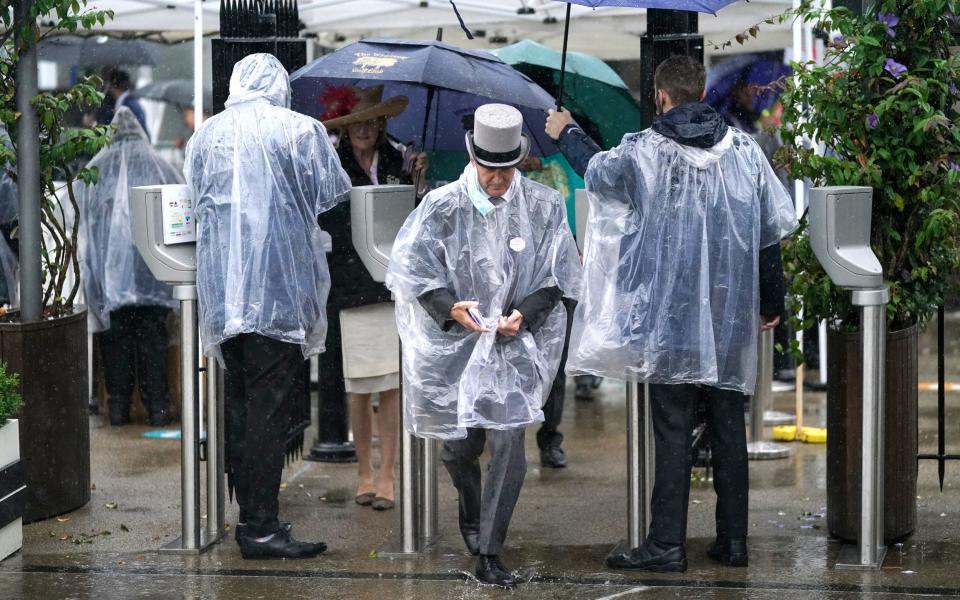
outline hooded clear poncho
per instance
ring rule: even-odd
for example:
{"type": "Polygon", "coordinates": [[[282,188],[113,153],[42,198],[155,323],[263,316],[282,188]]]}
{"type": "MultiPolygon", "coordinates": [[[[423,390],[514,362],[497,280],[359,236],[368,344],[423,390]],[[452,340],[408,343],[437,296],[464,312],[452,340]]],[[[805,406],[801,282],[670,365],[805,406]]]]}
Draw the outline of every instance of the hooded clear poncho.
{"type": "Polygon", "coordinates": [[[321,122],[290,110],[289,76],[275,56],[255,53],[235,65],[225,111],[207,120],[187,144],[184,171],[196,201],[199,315],[205,352],[212,355],[223,340],[249,332],[302,346],[305,357],[323,351],[327,326],[325,312],[330,279],[316,216],[336,205],[350,191],[350,182],[321,122]]]}
{"type": "Polygon", "coordinates": [[[443,439],[465,438],[467,428],[502,429],[520,428],[543,420],[542,406],[557,370],[565,338],[566,310],[558,303],[535,334],[524,326],[515,338],[496,334],[497,319],[534,292],[544,288],[558,286],[567,298],[578,297],[581,267],[559,193],[516,174],[506,200],[496,207],[486,204],[472,165],[458,181],[430,193],[404,224],[395,241],[386,282],[396,298],[397,323],[402,345],[403,387],[407,429],[416,436],[443,439]],[[490,333],[471,333],[456,323],[445,332],[417,301],[423,293],[443,288],[449,290],[458,301],[475,300],[490,333]]]}
{"type": "Polygon", "coordinates": [[[721,142],[708,150],[683,145],[651,130],[625,137],[621,145],[592,158],[585,177],[590,206],[589,228],[584,257],[584,286],[572,328],[567,374],[589,374],[641,382],[669,384],[701,384],[753,394],[756,376],[759,320],[759,250],[779,242],[798,226],[792,201],[754,140],[743,132],[730,128],[721,142]]]}
{"type": "MultiPolygon", "coordinates": [[[[14,180],[6,171],[10,168],[9,164],[0,171],[0,225],[9,224],[18,219],[18,189],[14,180]]],[[[0,123],[0,143],[9,149],[12,147],[10,137],[5,127],[0,123]]]]}
{"type": "Polygon", "coordinates": [[[121,107],[112,119],[113,132],[110,145],[100,151],[87,165],[99,171],[97,182],[93,185],[77,184],[77,197],[81,213],[81,225],[84,238],[81,269],[86,304],[94,319],[90,329],[97,332],[110,328],[110,312],[125,306],[144,305],[176,307],[170,286],[156,280],[136,248],[133,239],[130,194],[131,187],[183,183],[182,176],[156,153],[133,113],[127,107],[121,107]]]}

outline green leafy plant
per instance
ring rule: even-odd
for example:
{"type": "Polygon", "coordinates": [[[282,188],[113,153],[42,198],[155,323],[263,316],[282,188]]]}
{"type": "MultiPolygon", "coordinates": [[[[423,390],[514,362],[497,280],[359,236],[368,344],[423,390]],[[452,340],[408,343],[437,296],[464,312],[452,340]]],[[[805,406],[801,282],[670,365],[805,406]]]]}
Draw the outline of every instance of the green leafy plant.
{"type": "MultiPolygon", "coordinates": [[[[71,311],[80,286],[80,272],[78,258],[79,218],[67,218],[68,212],[63,203],[68,202],[74,216],[80,214],[73,185],[77,181],[92,183],[98,178],[96,170],[77,165],[86,157],[91,156],[109,143],[108,126],[70,128],[65,125],[67,113],[72,110],[98,106],[103,98],[98,77],[86,77],[65,91],[42,91],[33,98],[32,103],[37,112],[39,127],[40,174],[42,194],[36,201],[40,203],[45,239],[42,254],[44,274],[44,304],[48,316],[62,315],[71,311]],[[72,287],[65,289],[71,270],[74,275],[72,287]]],[[[20,115],[16,106],[15,72],[18,60],[25,48],[23,40],[32,38],[36,41],[65,33],[76,34],[105,23],[113,11],[86,9],[87,0],[34,0],[30,14],[41,22],[41,28],[31,32],[25,23],[14,23],[13,12],[5,2],[0,12],[0,122],[10,138],[0,141],[0,167],[16,181],[17,146],[16,141],[20,115]]]]}
{"type": "Polygon", "coordinates": [[[19,390],[20,386],[19,375],[15,373],[8,373],[6,363],[0,361],[0,427],[4,426],[8,420],[18,414],[22,406],[22,398],[19,390]]]}
{"type": "MultiPolygon", "coordinates": [[[[859,16],[844,8],[825,10],[815,2],[806,2],[780,19],[799,18],[830,34],[824,65],[794,63],[794,77],[784,82],[782,136],[788,143],[779,153],[776,161],[798,179],[804,178],[816,185],[860,185],[874,188],[871,244],[880,261],[891,293],[887,319],[893,329],[926,322],[948,294],[957,292],[956,272],[960,264],[960,85],[960,57],[952,47],[960,22],[960,2],[953,0],[879,0],[869,12],[859,16]]],[[[784,258],[793,313],[803,309],[803,322],[794,316],[794,327],[806,328],[823,319],[835,327],[856,328],[859,320],[848,293],[834,286],[814,257],[804,219],[799,233],[784,245],[784,258]]]]}

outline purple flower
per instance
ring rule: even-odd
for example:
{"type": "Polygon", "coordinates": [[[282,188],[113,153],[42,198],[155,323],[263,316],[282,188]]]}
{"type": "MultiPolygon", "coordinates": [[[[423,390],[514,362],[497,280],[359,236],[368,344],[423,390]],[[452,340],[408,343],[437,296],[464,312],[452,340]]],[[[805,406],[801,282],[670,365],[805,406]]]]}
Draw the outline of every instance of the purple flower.
{"type": "Polygon", "coordinates": [[[891,37],[896,37],[896,33],[894,29],[899,23],[899,17],[895,15],[887,13],[882,13],[878,15],[878,20],[885,25],[887,34],[891,37]]]}
{"type": "Polygon", "coordinates": [[[887,58],[885,65],[885,70],[892,76],[896,79],[899,79],[901,75],[907,72],[907,67],[891,58],[887,58]]]}
{"type": "Polygon", "coordinates": [[[957,87],[955,83],[951,82],[949,89],[952,95],[960,97],[960,91],[957,87]]]}
{"type": "Polygon", "coordinates": [[[879,116],[875,113],[871,113],[866,116],[866,123],[869,129],[874,129],[878,126],[879,122],[879,116]]]}
{"type": "Polygon", "coordinates": [[[960,165],[953,161],[949,161],[949,166],[950,170],[956,171],[960,171],[960,165]]]}

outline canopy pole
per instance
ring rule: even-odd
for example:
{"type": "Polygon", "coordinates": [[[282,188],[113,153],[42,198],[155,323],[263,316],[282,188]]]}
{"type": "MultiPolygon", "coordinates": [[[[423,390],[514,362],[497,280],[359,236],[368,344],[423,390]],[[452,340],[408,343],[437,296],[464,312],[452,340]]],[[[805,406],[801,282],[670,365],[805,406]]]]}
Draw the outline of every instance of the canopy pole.
{"type": "Polygon", "coordinates": [[[203,100],[204,76],[203,67],[203,11],[202,0],[194,0],[194,50],[193,54],[194,64],[194,99],[193,103],[194,117],[194,131],[198,130],[202,124],[204,111],[203,100]]]}
{"type": "Polygon", "coordinates": [[[562,100],[564,89],[565,71],[565,67],[567,55],[568,41],[571,10],[571,4],[567,2],[566,10],[564,30],[563,45],[561,61],[560,79],[556,105],[557,111],[562,110],[562,100]]]}
{"type": "Polygon", "coordinates": [[[16,73],[16,107],[21,114],[17,128],[17,178],[18,182],[20,259],[20,320],[24,323],[41,320],[43,308],[43,275],[41,255],[42,238],[41,221],[41,203],[45,190],[41,190],[39,166],[39,124],[37,114],[32,102],[38,91],[36,23],[32,13],[33,1],[16,2],[14,24],[17,42],[23,49],[17,62],[16,73]]]}

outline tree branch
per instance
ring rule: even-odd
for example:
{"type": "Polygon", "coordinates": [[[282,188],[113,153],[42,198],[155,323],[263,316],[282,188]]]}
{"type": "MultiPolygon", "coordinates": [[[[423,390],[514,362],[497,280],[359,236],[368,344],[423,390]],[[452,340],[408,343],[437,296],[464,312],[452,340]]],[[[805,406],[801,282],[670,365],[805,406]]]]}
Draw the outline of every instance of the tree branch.
{"type": "Polygon", "coordinates": [[[75,280],[68,299],[66,301],[66,306],[72,306],[80,287],[81,279],[81,273],[78,258],[77,245],[81,215],[79,206],[73,186],[73,176],[69,169],[64,165],[64,169],[67,175],[67,188],[68,194],[74,214],[68,257],[74,270],[75,280]]]}

